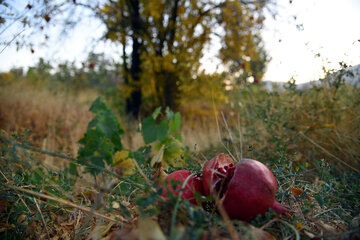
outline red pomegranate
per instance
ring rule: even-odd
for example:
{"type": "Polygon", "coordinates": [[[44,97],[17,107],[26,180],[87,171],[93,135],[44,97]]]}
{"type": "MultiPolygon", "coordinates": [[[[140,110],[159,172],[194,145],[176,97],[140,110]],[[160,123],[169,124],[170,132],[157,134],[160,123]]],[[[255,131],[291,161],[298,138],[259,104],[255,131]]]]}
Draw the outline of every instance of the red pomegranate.
{"type": "Polygon", "coordinates": [[[255,218],[259,214],[264,215],[270,208],[279,213],[283,213],[287,211],[287,208],[283,206],[275,200],[275,196],[277,189],[277,183],[273,174],[265,165],[258,161],[250,159],[245,159],[241,161],[235,166],[231,157],[227,154],[221,153],[205,164],[203,170],[203,183],[204,193],[207,197],[210,194],[212,189],[218,193],[221,199],[224,208],[231,219],[235,219],[248,221],[255,218]]]}
{"type": "Polygon", "coordinates": [[[185,187],[181,195],[182,200],[183,199],[187,199],[190,203],[195,204],[197,204],[196,197],[195,199],[194,193],[196,192],[200,194],[203,194],[202,187],[202,182],[201,178],[195,175],[190,176],[191,172],[187,170],[178,170],[168,175],[165,180],[167,183],[167,188],[163,188],[163,191],[162,196],[166,198],[167,198],[167,189],[168,189],[177,197],[179,193],[181,188],[184,181],[189,177],[189,178],[185,187]],[[171,180],[179,182],[176,189],[173,189],[172,185],[171,184],[171,180]]]}

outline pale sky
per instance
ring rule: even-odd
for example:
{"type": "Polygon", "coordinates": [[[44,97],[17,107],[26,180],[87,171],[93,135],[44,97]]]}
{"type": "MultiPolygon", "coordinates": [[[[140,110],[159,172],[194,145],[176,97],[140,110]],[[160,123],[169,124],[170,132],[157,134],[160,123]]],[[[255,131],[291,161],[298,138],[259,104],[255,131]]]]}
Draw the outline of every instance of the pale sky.
{"type": "MultiPolygon", "coordinates": [[[[322,66],[328,69],[339,68],[338,62],[343,61],[350,65],[360,64],[360,26],[360,0],[293,0],[291,5],[288,0],[278,0],[278,15],[275,20],[270,17],[267,18],[263,35],[265,46],[272,59],[267,69],[264,80],[286,82],[293,76],[298,83],[315,80],[322,76],[322,66]]],[[[50,48],[35,48],[35,53],[31,54],[29,49],[16,50],[15,46],[7,47],[0,55],[0,71],[7,71],[13,67],[20,66],[25,67],[32,66],[37,63],[40,56],[51,61],[54,65],[65,60],[71,61],[76,60],[81,61],[85,59],[87,55],[84,51],[92,48],[90,39],[98,37],[102,31],[101,27],[95,23],[91,27],[81,26],[73,32],[69,39],[64,39],[49,43],[50,48]]],[[[214,51],[209,50],[202,60],[205,70],[214,71],[218,65],[218,61],[213,61],[214,51]]],[[[120,49],[110,44],[97,44],[96,52],[104,52],[108,55],[120,56],[120,49]]],[[[4,32],[0,38],[9,38],[10,32],[4,32]]],[[[216,50],[216,46],[211,48],[216,50]]]]}
{"type": "Polygon", "coordinates": [[[293,0],[291,5],[288,0],[278,0],[279,8],[279,21],[275,21],[270,18],[267,19],[266,26],[267,28],[263,34],[267,49],[273,60],[269,64],[264,79],[275,81],[287,81],[293,76],[298,83],[319,79],[323,74],[322,66],[328,69],[339,69],[339,62],[342,61],[350,65],[355,65],[360,64],[360,0],[293,0]],[[295,27],[298,24],[302,24],[302,26],[295,27]],[[297,16],[296,21],[292,16],[297,16]],[[319,52],[320,56],[316,56],[319,52]]]}

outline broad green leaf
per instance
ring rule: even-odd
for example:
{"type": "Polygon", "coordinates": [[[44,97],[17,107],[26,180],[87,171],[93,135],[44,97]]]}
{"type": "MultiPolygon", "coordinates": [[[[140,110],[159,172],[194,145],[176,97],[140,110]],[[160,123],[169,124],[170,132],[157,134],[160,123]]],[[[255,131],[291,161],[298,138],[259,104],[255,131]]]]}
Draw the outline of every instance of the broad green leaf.
{"type": "Polygon", "coordinates": [[[156,131],[156,136],[159,141],[163,141],[167,135],[169,128],[169,126],[165,120],[163,120],[158,126],[157,124],[156,131]]]}
{"type": "Polygon", "coordinates": [[[178,166],[176,167],[184,166],[185,162],[182,156],[184,152],[183,146],[181,142],[176,139],[172,137],[171,137],[167,139],[165,150],[164,149],[163,161],[171,166],[178,166]]]}
{"type": "Polygon", "coordinates": [[[150,117],[146,117],[142,122],[142,133],[144,141],[147,144],[154,142],[157,138],[156,133],[156,123],[154,119],[155,118],[150,117]]]}
{"type": "Polygon", "coordinates": [[[152,117],[148,117],[143,120],[142,125],[142,133],[145,143],[148,144],[153,142],[157,140],[162,141],[164,140],[168,132],[169,127],[166,121],[159,122],[161,123],[157,125],[155,121],[152,117]]]}
{"type": "MultiPolygon", "coordinates": [[[[113,154],[117,151],[122,151],[121,137],[123,136],[124,132],[116,117],[109,107],[101,98],[97,98],[93,103],[89,110],[95,114],[95,117],[88,125],[87,131],[84,136],[79,142],[79,143],[83,145],[78,152],[78,158],[79,162],[84,164],[91,163],[91,164],[101,168],[105,167],[105,162],[109,165],[113,165],[113,154]]],[[[94,175],[97,175],[100,171],[100,169],[88,167],[87,169],[94,175]]]]}
{"type": "Polygon", "coordinates": [[[164,141],[158,143],[154,148],[159,149],[159,153],[162,148],[164,148],[163,153],[161,161],[162,163],[163,168],[166,169],[170,166],[176,167],[183,166],[185,162],[182,156],[184,153],[184,149],[182,143],[175,138],[171,136],[166,138],[164,141]]]}
{"type": "Polygon", "coordinates": [[[178,113],[174,114],[172,119],[170,120],[169,125],[169,134],[171,134],[178,130],[180,128],[181,124],[181,117],[180,113],[176,112],[178,113]]]}
{"type": "Polygon", "coordinates": [[[174,138],[179,141],[182,142],[182,135],[179,133],[175,135],[174,138]]]}

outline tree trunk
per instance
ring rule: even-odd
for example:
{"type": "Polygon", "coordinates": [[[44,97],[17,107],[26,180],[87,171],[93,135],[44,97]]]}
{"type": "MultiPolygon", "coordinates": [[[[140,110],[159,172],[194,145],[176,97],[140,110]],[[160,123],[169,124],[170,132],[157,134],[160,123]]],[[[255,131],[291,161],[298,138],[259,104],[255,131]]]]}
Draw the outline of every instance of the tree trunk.
{"type": "MultiPolygon", "coordinates": [[[[176,74],[173,73],[168,71],[164,71],[165,82],[164,87],[164,101],[165,99],[164,105],[167,106],[173,110],[177,110],[177,100],[179,96],[178,95],[179,90],[177,84],[176,85],[177,78],[176,74]]],[[[167,32],[169,34],[168,39],[168,51],[172,54],[174,54],[174,48],[173,50],[176,31],[176,25],[178,14],[178,6],[180,1],[176,0],[173,7],[170,18],[168,27],[167,32]]]]}
{"type": "Polygon", "coordinates": [[[128,2],[131,15],[131,27],[133,31],[131,38],[132,38],[132,46],[131,63],[130,74],[132,82],[130,84],[133,89],[130,96],[126,101],[126,112],[136,118],[138,118],[141,106],[141,97],[142,99],[140,84],[141,61],[140,56],[142,44],[139,40],[139,37],[141,33],[140,10],[140,5],[138,0],[130,0],[128,2]]]}

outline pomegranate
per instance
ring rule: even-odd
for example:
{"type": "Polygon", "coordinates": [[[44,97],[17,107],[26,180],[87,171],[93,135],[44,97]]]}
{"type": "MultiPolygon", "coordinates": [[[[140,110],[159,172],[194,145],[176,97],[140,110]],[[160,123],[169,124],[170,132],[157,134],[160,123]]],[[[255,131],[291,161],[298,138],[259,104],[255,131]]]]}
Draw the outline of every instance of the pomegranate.
{"type": "Polygon", "coordinates": [[[212,186],[218,192],[223,192],[220,188],[224,189],[225,186],[220,185],[222,184],[226,184],[229,177],[231,178],[233,174],[234,169],[234,165],[233,160],[230,156],[224,153],[221,153],[215,157],[211,160],[206,162],[203,168],[203,188],[205,196],[209,196],[211,191],[212,186]]]}
{"type": "Polygon", "coordinates": [[[200,177],[194,175],[190,176],[191,172],[187,170],[178,170],[168,175],[165,180],[167,183],[167,189],[163,188],[163,191],[162,196],[166,198],[167,198],[167,190],[168,188],[175,196],[179,196],[178,195],[182,186],[182,184],[189,176],[189,178],[181,196],[182,199],[187,199],[190,203],[195,204],[197,204],[196,197],[195,199],[194,193],[196,192],[202,194],[202,181],[200,177]],[[171,180],[179,182],[175,191],[175,188],[174,190],[171,184],[171,180]]]}
{"type": "Polygon", "coordinates": [[[205,164],[203,170],[203,183],[204,193],[207,197],[210,194],[212,189],[218,193],[221,199],[223,207],[231,219],[235,219],[248,221],[255,218],[259,214],[263,215],[265,213],[271,208],[278,213],[283,213],[287,211],[287,208],[283,206],[275,200],[275,196],[277,189],[277,183],[273,174],[265,165],[258,161],[250,159],[245,159],[241,161],[235,166],[231,157],[227,154],[221,153],[205,164]]]}

